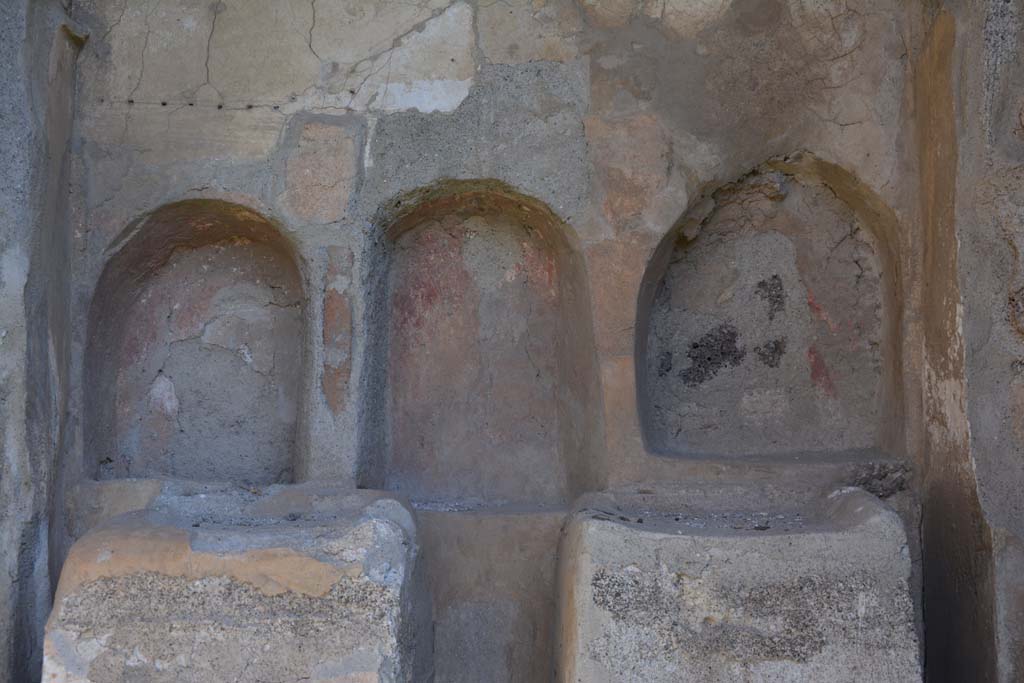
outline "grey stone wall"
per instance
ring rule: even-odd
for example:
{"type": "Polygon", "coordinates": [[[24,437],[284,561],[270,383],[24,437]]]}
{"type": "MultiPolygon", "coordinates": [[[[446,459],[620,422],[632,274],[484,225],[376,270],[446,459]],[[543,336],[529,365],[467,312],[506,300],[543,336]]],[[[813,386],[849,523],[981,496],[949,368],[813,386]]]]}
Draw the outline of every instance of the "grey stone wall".
{"type": "Polygon", "coordinates": [[[68,146],[71,129],[75,62],[81,38],[66,28],[66,8],[61,2],[14,0],[5,4],[0,18],[0,155],[4,160],[0,172],[0,373],[0,436],[3,442],[0,463],[0,564],[0,681],[18,681],[38,678],[42,652],[41,629],[49,609],[51,589],[48,545],[56,455],[69,437],[66,421],[69,345],[69,272],[70,240],[67,221],[68,146]]]}
{"type": "Polygon", "coordinates": [[[1020,250],[1024,243],[1024,133],[1020,87],[1024,73],[1024,8],[1017,2],[977,1],[952,8],[957,24],[954,96],[957,106],[957,183],[955,197],[956,234],[960,243],[958,273],[963,300],[961,318],[964,352],[965,406],[969,425],[971,461],[977,475],[977,492],[985,523],[992,611],[986,616],[993,626],[995,676],[1000,681],[1016,681],[1024,677],[1024,628],[1024,503],[1019,488],[1024,476],[1024,285],[1020,270],[1020,250]]]}

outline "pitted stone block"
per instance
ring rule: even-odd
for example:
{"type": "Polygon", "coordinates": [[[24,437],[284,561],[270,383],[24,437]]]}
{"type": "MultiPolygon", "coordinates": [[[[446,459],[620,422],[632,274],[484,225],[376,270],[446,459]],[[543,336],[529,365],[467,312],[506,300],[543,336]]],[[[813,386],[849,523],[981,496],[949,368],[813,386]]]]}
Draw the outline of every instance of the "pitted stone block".
{"type": "Polygon", "coordinates": [[[159,496],[148,510],[122,515],[94,529],[76,543],[64,565],[53,610],[47,626],[43,680],[52,683],[95,683],[128,680],[140,682],[298,680],[356,683],[421,680],[430,673],[430,596],[421,582],[412,513],[400,503],[366,491],[345,495],[310,486],[273,487],[264,494],[200,486],[159,496]]]}
{"type": "Polygon", "coordinates": [[[921,673],[912,599],[908,586],[910,563],[906,537],[900,519],[878,499],[858,489],[845,489],[805,509],[738,512],[750,498],[741,491],[727,492],[733,506],[699,509],[683,503],[649,507],[611,498],[585,500],[564,530],[560,552],[560,623],[559,680],[565,683],[719,681],[920,681],[921,673]]]}

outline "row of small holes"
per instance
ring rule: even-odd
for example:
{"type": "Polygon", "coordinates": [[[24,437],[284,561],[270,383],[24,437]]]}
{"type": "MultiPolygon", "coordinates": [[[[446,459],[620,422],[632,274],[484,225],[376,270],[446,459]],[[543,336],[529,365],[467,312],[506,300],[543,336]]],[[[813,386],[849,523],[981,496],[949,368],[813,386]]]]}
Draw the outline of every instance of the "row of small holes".
{"type": "MultiPolygon", "coordinates": [[[[246,104],[245,109],[250,110],[256,106],[252,104],[246,104]]],[[[135,100],[133,99],[128,99],[126,104],[135,105],[135,100]]],[[[219,110],[224,110],[224,105],[219,103],[216,108],[219,110]]],[[[159,105],[166,107],[169,103],[166,101],[161,101],[159,105]]],[[[276,111],[280,109],[280,105],[273,105],[272,109],[276,111]]],[[[195,102],[190,102],[186,104],[190,107],[195,107],[195,102]]],[[[99,100],[101,104],[105,102],[104,98],[99,100]]]]}

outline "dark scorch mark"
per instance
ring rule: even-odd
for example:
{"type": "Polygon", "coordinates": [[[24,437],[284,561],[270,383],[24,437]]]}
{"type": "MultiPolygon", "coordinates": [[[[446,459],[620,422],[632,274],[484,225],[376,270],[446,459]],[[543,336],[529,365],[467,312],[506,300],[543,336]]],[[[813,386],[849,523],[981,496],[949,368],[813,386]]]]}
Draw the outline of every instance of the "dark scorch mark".
{"type": "Polygon", "coordinates": [[[671,351],[664,351],[658,355],[658,376],[661,377],[671,372],[673,365],[673,355],[671,351]]]}
{"type": "Polygon", "coordinates": [[[773,368],[779,367],[782,357],[786,351],[786,339],[785,337],[769,341],[755,348],[754,350],[760,361],[767,366],[773,368]]]}
{"type": "Polygon", "coordinates": [[[770,277],[757,283],[755,291],[758,296],[767,303],[769,319],[773,320],[776,314],[782,312],[785,308],[786,295],[781,278],[777,273],[770,277]]]}
{"type": "Polygon", "coordinates": [[[731,366],[737,366],[745,359],[746,349],[738,346],[738,330],[730,324],[724,323],[709,331],[691,345],[687,355],[691,362],[690,366],[680,371],[678,376],[688,386],[696,386],[713,378],[721,369],[731,366]]]}

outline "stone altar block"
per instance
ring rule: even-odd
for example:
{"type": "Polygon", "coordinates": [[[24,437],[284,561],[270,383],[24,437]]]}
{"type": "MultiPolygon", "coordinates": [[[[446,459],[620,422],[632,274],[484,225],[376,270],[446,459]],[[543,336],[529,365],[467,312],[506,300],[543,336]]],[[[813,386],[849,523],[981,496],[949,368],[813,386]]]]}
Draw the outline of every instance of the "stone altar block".
{"type": "Polygon", "coordinates": [[[176,492],[164,490],[148,509],[120,515],[90,531],[74,545],[65,563],[46,632],[43,680],[49,683],[109,683],[113,681],[308,681],[358,683],[423,680],[431,674],[430,599],[421,578],[413,517],[403,504],[371,492],[339,493],[307,485],[270,487],[264,493],[186,484],[176,492]]]}
{"type": "Polygon", "coordinates": [[[649,683],[761,681],[899,682],[921,680],[918,644],[909,581],[911,568],[906,536],[899,517],[876,498],[858,489],[844,489],[803,510],[766,506],[767,511],[735,512],[749,503],[742,491],[724,492],[731,505],[700,507],[707,501],[648,506],[606,496],[584,499],[564,531],[560,547],[558,676],[563,683],[589,683],[643,681],[649,683]]]}

